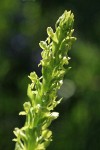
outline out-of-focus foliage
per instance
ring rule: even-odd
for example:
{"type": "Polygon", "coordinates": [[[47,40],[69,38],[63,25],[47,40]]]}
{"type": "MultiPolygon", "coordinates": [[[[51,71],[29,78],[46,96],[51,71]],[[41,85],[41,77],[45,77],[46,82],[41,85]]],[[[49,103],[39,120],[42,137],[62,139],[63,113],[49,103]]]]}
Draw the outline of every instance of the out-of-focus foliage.
{"type": "Polygon", "coordinates": [[[14,143],[10,140],[14,137],[12,131],[15,126],[22,126],[24,121],[18,117],[18,113],[22,108],[23,101],[27,101],[26,91],[28,82],[29,82],[27,77],[31,71],[36,71],[39,76],[41,75],[40,70],[37,66],[41,58],[40,55],[40,50],[38,44],[38,42],[46,37],[45,30],[47,26],[51,26],[54,28],[53,24],[54,24],[56,20],[62,13],[65,9],[74,11],[75,17],[75,32],[78,39],[71,52],[70,53],[72,60],[70,60],[70,65],[72,68],[66,76],[64,85],[59,93],[58,92],[59,97],[64,95],[64,99],[61,105],[57,109],[60,113],[60,118],[53,124],[52,129],[54,133],[54,139],[50,146],[48,150],[54,149],[55,150],[92,150],[96,150],[100,149],[100,92],[100,62],[99,64],[100,50],[100,8],[99,1],[95,0],[88,1],[80,0],[82,1],[67,0],[61,1],[55,0],[38,0],[34,1],[30,0],[2,0],[0,3],[0,150],[9,150],[14,149],[14,143]]]}

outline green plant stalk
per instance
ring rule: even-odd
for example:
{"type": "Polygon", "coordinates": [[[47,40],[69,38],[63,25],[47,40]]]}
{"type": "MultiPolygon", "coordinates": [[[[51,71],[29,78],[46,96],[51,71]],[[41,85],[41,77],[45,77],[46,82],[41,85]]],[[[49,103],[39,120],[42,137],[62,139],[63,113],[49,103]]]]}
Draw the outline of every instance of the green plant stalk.
{"type": "Polygon", "coordinates": [[[28,85],[28,87],[27,94],[30,100],[30,101],[23,103],[24,111],[20,112],[19,115],[25,115],[26,117],[25,125],[20,129],[19,128],[15,128],[14,133],[16,137],[16,138],[12,140],[16,142],[15,150],[46,150],[47,147],[52,140],[52,131],[50,131],[48,127],[50,126],[51,122],[59,116],[59,112],[53,112],[54,108],[61,102],[61,99],[57,101],[57,92],[60,88],[63,83],[63,79],[64,75],[69,69],[69,67],[68,66],[66,70],[64,65],[68,65],[68,62],[69,58],[67,54],[72,44],[76,39],[76,38],[72,36],[74,30],[73,29],[74,17],[73,13],[70,12],[72,11],[65,11],[62,15],[57,21],[55,27],[55,33],[51,27],[47,27],[47,32],[48,36],[46,40],[39,43],[40,46],[43,50],[41,54],[42,58],[39,65],[42,65],[42,76],[39,78],[35,72],[30,73],[31,84],[28,85]]]}

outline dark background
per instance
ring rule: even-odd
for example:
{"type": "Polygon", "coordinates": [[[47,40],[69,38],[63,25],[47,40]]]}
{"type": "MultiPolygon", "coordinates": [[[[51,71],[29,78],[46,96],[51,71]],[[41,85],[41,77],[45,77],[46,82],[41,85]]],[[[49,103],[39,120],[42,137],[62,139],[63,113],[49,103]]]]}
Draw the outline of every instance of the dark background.
{"type": "Polygon", "coordinates": [[[72,59],[70,61],[70,65],[72,68],[66,75],[64,80],[64,84],[58,94],[59,97],[63,96],[64,98],[61,104],[54,110],[60,112],[60,116],[57,120],[52,123],[51,128],[53,132],[53,141],[47,149],[50,150],[100,150],[100,85],[100,61],[99,63],[100,55],[100,2],[96,0],[79,1],[71,0],[35,0],[37,1],[29,0],[1,0],[0,3],[0,150],[9,150],[14,149],[14,142],[11,141],[14,137],[13,132],[14,127],[22,127],[24,122],[24,118],[18,116],[19,111],[23,110],[22,104],[28,100],[26,92],[28,83],[30,82],[28,78],[29,73],[35,70],[40,77],[41,73],[41,68],[38,68],[37,66],[41,58],[41,50],[38,45],[40,40],[45,40],[47,35],[46,33],[46,29],[49,25],[54,28],[54,25],[59,16],[66,10],[72,10],[75,16],[75,25],[74,23],[75,32],[74,34],[77,38],[77,40],[69,54],[72,59]]]}

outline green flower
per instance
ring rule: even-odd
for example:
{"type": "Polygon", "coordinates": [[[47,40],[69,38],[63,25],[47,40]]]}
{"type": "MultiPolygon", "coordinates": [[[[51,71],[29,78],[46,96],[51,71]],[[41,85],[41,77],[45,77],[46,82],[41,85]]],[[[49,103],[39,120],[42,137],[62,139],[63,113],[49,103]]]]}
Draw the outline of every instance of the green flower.
{"type": "Polygon", "coordinates": [[[57,99],[57,92],[60,88],[63,83],[63,79],[64,75],[69,69],[69,66],[66,70],[64,65],[68,65],[69,61],[68,52],[76,38],[72,36],[74,29],[73,31],[74,15],[70,12],[72,11],[65,11],[61,17],[57,20],[55,27],[55,33],[51,27],[47,27],[47,34],[48,36],[46,40],[39,43],[40,46],[43,50],[41,54],[42,58],[39,65],[43,66],[42,67],[42,76],[39,78],[35,72],[30,73],[29,79],[30,78],[32,83],[28,85],[28,87],[27,94],[30,100],[29,102],[25,102],[23,105],[24,109],[25,110],[19,113],[21,115],[25,115],[26,117],[25,125],[21,129],[17,128],[16,127],[14,133],[16,137],[14,140],[16,142],[16,146],[15,149],[18,150],[46,150],[47,147],[52,140],[52,132],[48,128],[53,120],[54,120],[59,116],[59,112],[53,112],[54,108],[60,103],[62,99],[58,100],[57,99]]]}

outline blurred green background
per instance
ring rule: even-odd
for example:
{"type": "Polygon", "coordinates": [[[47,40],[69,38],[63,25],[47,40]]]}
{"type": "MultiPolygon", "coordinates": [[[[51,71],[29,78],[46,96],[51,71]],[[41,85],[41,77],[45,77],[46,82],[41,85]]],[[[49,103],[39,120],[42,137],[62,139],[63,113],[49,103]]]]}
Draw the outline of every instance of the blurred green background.
{"type": "Polygon", "coordinates": [[[14,149],[14,142],[11,141],[14,137],[13,132],[14,127],[22,127],[25,118],[17,116],[18,114],[23,108],[22,106],[23,102],[28,100],[26,93],[27,89],[27,86],[30,81],[27,77],[31,71],[36,71],[39,76],[41,75],[41,68],[38,68],[37,66],[41,58],[41,50],[38,44],[40,40],[45,40],[47,36],[46,33],[46,29],[49,25],[54,28],[54,25],[59,16],[63,13],[65,9],[70,10],[74,13],[75,17],[75,25],[74,23],[75,32],[74,34],[77,38],[77,40],[69,54],[72,59],[70,61],[70,66],[73,68],[65,75],[64,83],[61,89],[58,93],[59,97],[64,97],[63,101],[55,110],[60,112],[60,116],[57,120],[53,122],[50,128],[53,130],[53,141],[47,149],[50,150],[100,150],[100,82],[100,61],[99,63],[100,55],[100,2],[97,0],[78,1],[72,0],[31,0],[1,0],[0,3],[0,150],[9,150],[14,149]]]}

